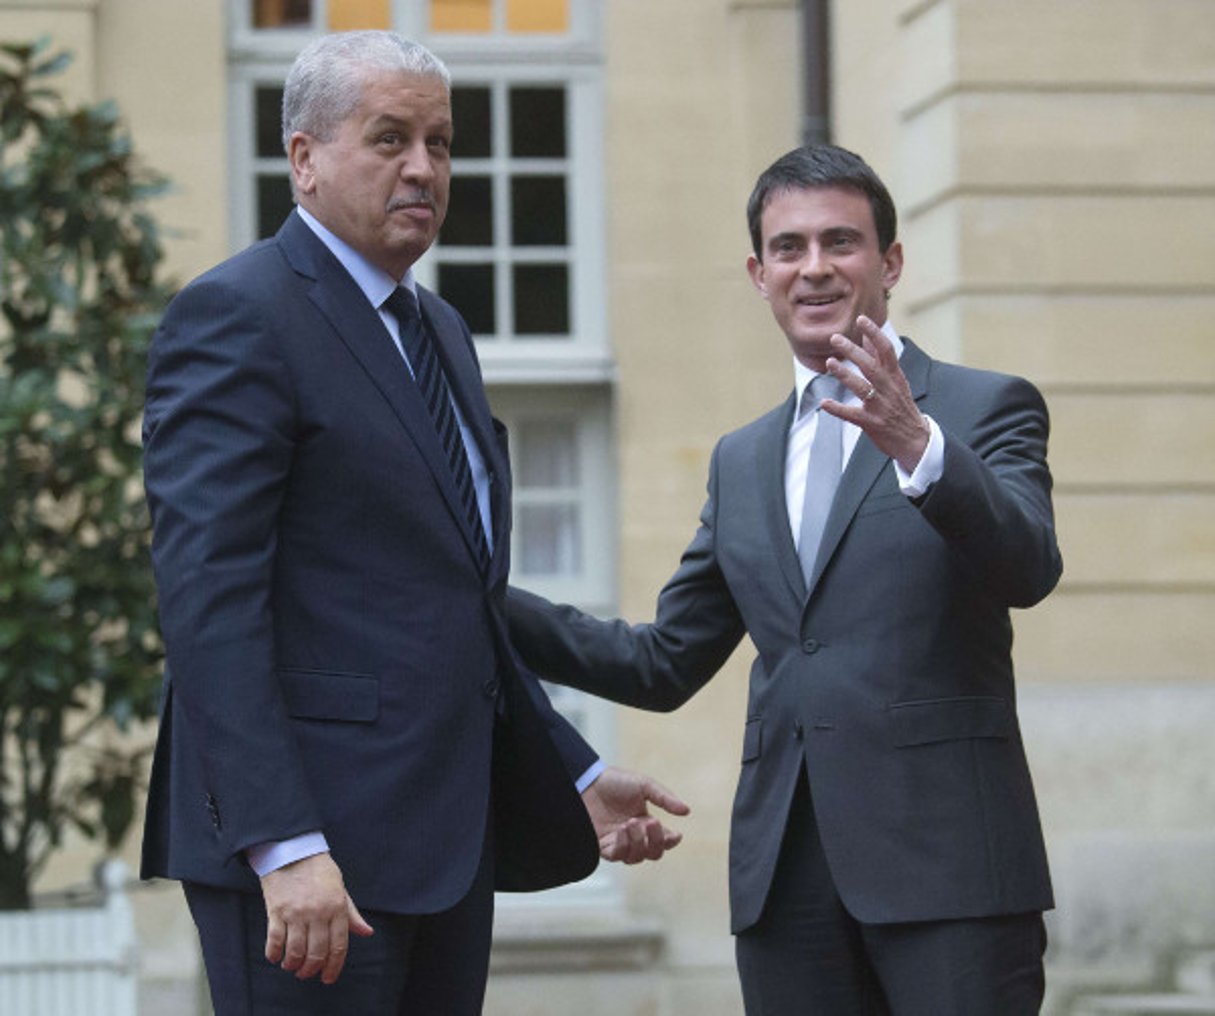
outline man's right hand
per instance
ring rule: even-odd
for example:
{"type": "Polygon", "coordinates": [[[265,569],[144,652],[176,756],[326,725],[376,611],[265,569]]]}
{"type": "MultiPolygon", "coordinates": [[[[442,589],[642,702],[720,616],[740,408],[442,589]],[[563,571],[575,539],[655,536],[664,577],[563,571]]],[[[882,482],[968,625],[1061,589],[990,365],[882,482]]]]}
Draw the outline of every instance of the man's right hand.
{"type": "Polygon", "coordinates": [[[340,870],[328,853],[320,853],[298,860],[266,874],[261,880],[268,925],[265,953],[267,960],[295,974],[301,980],[319,975],[322,983],[331,984],[338,979],[347,955],[349,933],[367,938],[374,930],[363,918],[346,891],[340,870]]]}

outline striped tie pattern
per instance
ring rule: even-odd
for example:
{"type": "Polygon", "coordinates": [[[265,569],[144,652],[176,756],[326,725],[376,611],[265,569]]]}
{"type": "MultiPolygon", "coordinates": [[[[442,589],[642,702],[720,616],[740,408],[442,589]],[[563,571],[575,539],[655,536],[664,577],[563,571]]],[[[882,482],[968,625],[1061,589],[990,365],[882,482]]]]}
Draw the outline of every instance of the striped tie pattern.
{"type": "Polygon", "coordinates": [[[467,454],[453,406],[449,387],[434,347],[434,341],[421,317],[416,299],[408,289],[398,286],[383,304],[396,318],[399,324],[401,342],[414,373],[414,377],[428,409],[447,459],[475,545],[479,565],[484,573],[489,568],[490,555],[467,454]]]}

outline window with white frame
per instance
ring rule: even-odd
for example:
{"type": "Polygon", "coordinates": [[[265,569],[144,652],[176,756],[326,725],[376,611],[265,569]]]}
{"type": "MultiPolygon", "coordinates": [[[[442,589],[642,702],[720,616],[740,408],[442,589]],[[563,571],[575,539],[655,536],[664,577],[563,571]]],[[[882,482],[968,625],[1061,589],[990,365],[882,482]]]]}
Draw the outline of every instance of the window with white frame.
{"type": "MultiPolygon", "coordinates": [[[[453,75],[452,189],[448,215],[435,246],[414,268],[420,282],[438,291],[463,313],[475,337],[494,411],[509,427],[514,481],[512,582],[599,614],[614,610],[614,487],[611,436],[611,372],[604,299],[601,67],[596,0],[228,0],[232,205],[230,231],[234,250],[275,233],[293,206],[280,130],[282,83],[297,52],[319,32],[352,28],[390,28],[423,42],[445,60],[453,75]]],[[[598,699],[554,686],[552,699],[606,757],[613,753],[612,707],[598,699]]],[[[602,896],[607,888],[602,878],[582,888],[583,896],[602,896]]]]}

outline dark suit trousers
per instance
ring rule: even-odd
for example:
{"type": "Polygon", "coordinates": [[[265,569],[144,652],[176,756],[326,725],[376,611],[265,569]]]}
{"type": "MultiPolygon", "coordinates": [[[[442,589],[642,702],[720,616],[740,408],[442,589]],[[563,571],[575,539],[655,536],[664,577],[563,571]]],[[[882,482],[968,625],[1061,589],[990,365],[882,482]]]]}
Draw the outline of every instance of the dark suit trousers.
{"type": "Polygon", "coordinates": [[[973,919],[875,925],[860,924],[847,911],[836,892],[819,837],[806,778],[803,770],[788,821],[776,872],[761,919],[736,938],[737,960],[747,1016],[1032,1016],[1039,1012],[1044,992],[1043,954],[1047,938],[1040,913],[973,919]]]}
{"type": "Polygon", "coordinates": [[[376,934],[366,939],[351,934],[346,962],[337,983],[324,986],[317,977],[302,982],[265,959],[266,915],[261,895],[185,883],[183,888],[200,935],[215,1016],[456,1016],[480,1016],[487,980],[494,903],[492,850],[486,849],[472,889],[453,909],[434,915],[413,916],[361,910],[376,934]]]}

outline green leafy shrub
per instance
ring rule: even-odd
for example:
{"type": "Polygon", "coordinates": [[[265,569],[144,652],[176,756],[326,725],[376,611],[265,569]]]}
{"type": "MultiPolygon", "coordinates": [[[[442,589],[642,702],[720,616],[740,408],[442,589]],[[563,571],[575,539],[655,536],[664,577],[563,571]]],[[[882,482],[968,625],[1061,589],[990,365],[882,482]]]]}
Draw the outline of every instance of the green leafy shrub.
{"type": "Polygon", "coordinates": [[[137,164],[115,107],[108,103],[69,107],[47,82],[70,61],[67,53],[50,54],[46,41],[0,47],[0,644],[0,909],[29,906],[31,883],[72,826],[111,849],[119,844],[133,821],[147,751],[146,740],[129,736],[135,723],[153,716],[162,656],[148,555],[149,526],[142,494],[139,431],[147,346],[170,292],[156,277],[163,255],[159,230],[144,206],[166,183],[137,164]]]}

